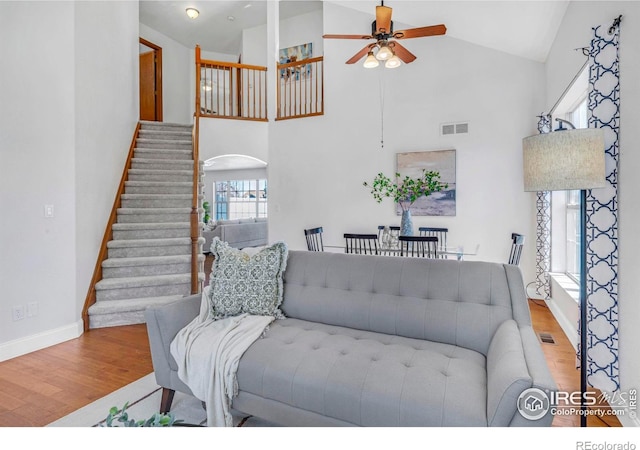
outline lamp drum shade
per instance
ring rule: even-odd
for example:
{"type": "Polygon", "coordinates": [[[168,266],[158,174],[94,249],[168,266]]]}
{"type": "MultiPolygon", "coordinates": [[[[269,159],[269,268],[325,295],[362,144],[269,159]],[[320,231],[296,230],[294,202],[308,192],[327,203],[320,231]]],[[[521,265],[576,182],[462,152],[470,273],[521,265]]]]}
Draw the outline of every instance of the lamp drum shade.
{"type": "Polygon", "coordinates": [[[604,135],[602,129],[591,129],[587,128],[558,131],[530,136],[523,139],[524,191],[543,191],[576,190],[606,187],[605,168],[604,135]]]}

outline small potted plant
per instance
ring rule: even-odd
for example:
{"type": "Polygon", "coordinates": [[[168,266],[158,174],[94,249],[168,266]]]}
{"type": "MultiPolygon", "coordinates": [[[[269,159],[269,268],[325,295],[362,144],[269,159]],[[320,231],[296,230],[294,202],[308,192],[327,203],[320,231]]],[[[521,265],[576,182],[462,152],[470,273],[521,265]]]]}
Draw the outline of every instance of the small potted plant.
{"type": "Polygon", "coordinates": [[[162,414],[160,413],[154,413],[150,418],[146,419],[136,420],[129,417],[127,410],[129,405],[127,401],[120,411],[117,407],[112,407],[109,411],[109,413],[105,420],[105,427],[116,427],[120,426],[125,427],[169,427],[182,425],[182,421],[176,419],[173,413],[162,414]]]}
{"type": "Polygon", "coordinates": [[[376,176],[371,184],[365,181],[364,186],[371,189],[371,193],[377,202],[381,203],[384,198],[391,198],[395,203],[399,205],[402,211],[401,230],[401,235],[413,235],[413,228],[411,214],[411,207],[415,201],[423,196],[428,196],[435,192],[439,192],[448,188],[448,184],[440,181],[440,173],[436,171],[428,171],[424,169],[420,177],[413,178],[406,176],[402,179],[400,173],[395,173],[396,179],[395,181],[381,173],[376,176]]]}

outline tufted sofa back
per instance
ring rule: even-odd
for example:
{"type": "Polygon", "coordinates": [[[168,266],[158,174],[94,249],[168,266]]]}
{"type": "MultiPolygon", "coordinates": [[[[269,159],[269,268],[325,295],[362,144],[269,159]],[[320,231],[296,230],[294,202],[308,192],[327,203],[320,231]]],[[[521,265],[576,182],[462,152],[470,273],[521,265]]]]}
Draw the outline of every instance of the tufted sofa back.
{"type": "Polygon", "coordinates": [[[290,251],[284,278],[284,298],[282,309],[287,317],[356,329],[452,344],[474,350],[486,355],[493,333],[502,322],[512,318],[521,324],[531,324],[521,273],[518,267],[489,262],[375,256],[320,252],[290,251]]]}

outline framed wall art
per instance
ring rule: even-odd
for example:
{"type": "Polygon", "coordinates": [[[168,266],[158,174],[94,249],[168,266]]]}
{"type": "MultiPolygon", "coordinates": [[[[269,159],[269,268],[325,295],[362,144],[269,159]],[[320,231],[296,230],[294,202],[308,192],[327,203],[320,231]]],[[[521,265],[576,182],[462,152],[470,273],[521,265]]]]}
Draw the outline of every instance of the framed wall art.
{"type": "MultiPolygon", "coordinates": [[[[312,50],[312,42],[291,47],[285,48],[279,50],[279,64],[285,64],[305,60],[313,57],[312,50]]],[[[280,70],[280,78],[287,80],[292,79],[299,80],[301,76],[304,77],[310,75],[312,65],[308,64],[303,67],[289,68],[280,70]]]]}
{"type": "MultiPolygon", "coordinates": [[[[447,189],[419,199],[412,205],[411,212],[413,216],[456,216],[456,150],[443,150],[401,153],[397,153],[397,171],[402,179],[406,176],[415,177],[420,176],[423,170],[440,172],[440,181],[449,184],[447,189]]],[[[397,215],[402,214],[401,209],[397,206],[397,215]]]]}

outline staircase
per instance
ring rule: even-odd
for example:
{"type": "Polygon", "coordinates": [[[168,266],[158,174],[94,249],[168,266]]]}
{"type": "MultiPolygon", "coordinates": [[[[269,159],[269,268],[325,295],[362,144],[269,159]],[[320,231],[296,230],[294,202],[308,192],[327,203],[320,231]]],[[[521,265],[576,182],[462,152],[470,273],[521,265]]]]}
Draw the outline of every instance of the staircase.
{"type": "MultiPolygon", "coordinates": [[[[193,178],[192,126],[141,121],[141,127],[136,142],[130,169],[112,230],[113,238],[107,244],[107,259],[102,262],[102,279],[95,284],[95,303],[88,308],[89,328],[97,328],[144,323],[144,310],[151,306],[172,302],[191,293],[191,257],[190,216],[192,208],[193,178]]],[[[200,236],[198,268],[200,282],[204,281],[204,256],[201,250],[205,240],[200,236]]],[[[199,204],[202,204],[202,162],[200,166],[199,204]]]]}

